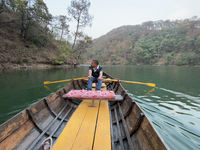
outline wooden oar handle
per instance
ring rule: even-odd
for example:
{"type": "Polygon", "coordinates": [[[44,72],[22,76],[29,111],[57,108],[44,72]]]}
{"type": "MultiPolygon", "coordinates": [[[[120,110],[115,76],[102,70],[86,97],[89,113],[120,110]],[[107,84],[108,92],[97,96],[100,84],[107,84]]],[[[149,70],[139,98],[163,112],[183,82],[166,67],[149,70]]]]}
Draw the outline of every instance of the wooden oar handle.
{"type": "Polygon", "coordinates": [[[56,81],[44,81],[44,84],[46,84],[59,83],[64,82],[77,80],[86,79],[88,77],[84,77],[80,78],[77,78],[64,80],[56,81]]]}
{"type": "Polygon", "coordinates": [[[127,83],[140,84],[147,85],[153,87],[157,86],[153,83],[145,83],[141,82],[129,81],[122,80],[116,79],[103,79],[103,80],[117,82],[123,82],[127,83]]]}

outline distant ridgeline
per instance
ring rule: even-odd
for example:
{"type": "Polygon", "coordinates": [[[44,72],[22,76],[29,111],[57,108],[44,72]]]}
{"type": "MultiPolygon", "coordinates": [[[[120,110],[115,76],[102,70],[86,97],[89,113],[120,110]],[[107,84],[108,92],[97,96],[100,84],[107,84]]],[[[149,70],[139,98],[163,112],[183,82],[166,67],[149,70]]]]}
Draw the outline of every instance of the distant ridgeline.
{"type": "Polygon", "coordinates": [[[87,59],[97,58],[101,64],[116,64],[135,65],[139,64],[156,65],[200,65],[200,19],[196,16],[189,19],[172,21],[168,20],[164,21],[160,20],[155,22],[151,21],[145,22],[140,25],[128,26],[124,26],[114,29],[105,35],[97,39],[93,40],[93,45],[88,51],[87,55],[87,59]]]}

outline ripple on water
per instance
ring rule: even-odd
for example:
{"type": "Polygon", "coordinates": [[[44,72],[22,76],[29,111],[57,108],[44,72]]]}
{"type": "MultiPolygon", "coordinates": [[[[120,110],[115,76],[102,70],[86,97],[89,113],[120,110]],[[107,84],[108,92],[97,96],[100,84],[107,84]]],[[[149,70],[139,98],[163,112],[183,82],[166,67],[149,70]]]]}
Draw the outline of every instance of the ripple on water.
{"type": "Polygon", "coordinates": [[[200,105],[196,103],[190,102],[190,106],[199,107],[200,109],[200,105]]]}
{"type": "Polygon", "coordinates": [[[183,123],[177,120],[179,119],[175,118],[175,116],[167,115],[168,114],[158,113],[161,115],[165,117],[165,118],[162,119],[167,120],[172,123],[177,125],[183,125],[183,123]],[[174,117],[174,118],[173,119],[173,117],[174,117]],[[177,124],[177,123],[178,123],[179,124],[177,124]]]}
{"type": "Polygon", "coordinates": [[[199,106],[195,108],[190,108],[197,111],[200,112],[200,106],[199,106]]]}
{"type": "Polygon", "coordinates": [[[143,100],[148,102],[153,101],[151,99],[147,98],[143,98],[143,100]]]}
{"type": "Polygon", "coordinates": [[[165,103],[161,103],[157,106],[160,106],[167,109],[168,110],[173,110],[175,109],[171,107],[167,104],[165,103]]]}
{"type": "Polygon", "coordinates": [[[187,95],[181,96],[176,93],[170,94],[166,94],[162,93],[162,95],[139,95],[141,96],[133,95],[136,97],[133,97],[143,110],[150,121],[155,128],[161,135],[162,136],[169,137],[164,139],[167,145],[172,149],[177,149],[178,146],[180,150],[181,149],[195,149],[200,148],[198,143],[200,136],[199,130],[197,126],[198,125],[199,125],[200,114],[198,110],[199,106],[199,102],[195,101],[193,101],[198,99],[198,97],[191,97],[187,95]],[[172,95],[175,94],[177,95],[172,95]]]}
{"type": "Polygon", "coordinates": [[[196,131],[192,131],[192,128],[184,127],[179,127],[181,133],[182,133],[191,139],[190,140],[189,142],[193,142],[194,144],[193,143],[194,147],[196,143],[197,146],[199,143],[200,133],[198,131],[200,130],[196,131]]]}
{"type": "Polygon", "coordinates": [[[137,96],[137,98],[142,98],[147,97],[149,96],[137,96]]]}
{"type": "Polygon", "coordinates": [[[148,117],[150,115],[152,119],[154,116],[151,112],[150,112],[144,108],[142,109],[145,111],[145,115],[146,113],[148,117]]]}
{"type": "Polygon", "coordinates": [[[143,108],[145,108],[152,112],[158,113],[156,112],[160,111],[160,109],[153,105],[143,105],[143,108]]]}
{"type": "Polygon", "coordinates": [[[187,135],[182,132],[180,133],[186,137],[186,138],[190,139],[187,135]]]}
{"type": "Polygon", "coordinates": [[[152,98],[161,99],[161,97],[153,95],[152,97],[151,95],[152,98]]]}
{"type": "Polygon", "coordinates": [[[169,122],[165,121],[162,121],[165,123],[173,127],[177,127],[175,125],[169,122]]]}
{"type": "MultiPolygon", "coordinates": [[[[181,134],[177,134],[171,133],[170,140],[167,141],[168,145],[171,145],[169,146],[173,148],[171,149],[177,149],[177,144],[180,150],[189,150],[194,149],[193,145],[189,142],[183,142],[183,141],[182,137],[184,136],[180,136],[183,134],[179,133],[181,134]],[[175,141],[175,143],[173,142],[170,141],[175,141]]],[[[185,139],[186,141],[189,139],[185,139]]]]}
{"type": "Polygon", "coordinates": [[[136,101],[138,101],[136,102],[142,104],[145,103],[143,100],[135,97],[130,96],[136,101]]]}
{"type": "Polygon", "coordinates": [[[186,94],[179,92],[177,92],[175,91],[162,88],[158,88],[164,91],[169,92],[176,95],[176,97],[183,97],[189,99],[193,101],[199,102],[200,101],[200,97],[196,97],[186,94]]]}
{"type": "Polygon", "coordinates": [[[191,122],[189,122],[190,124],[195,125],[195,123],[191,122]]]}
{"type": "Polygon", "coordinates": [[[21,109],[17,109],[17,110],[12,111],[6,114],[7,115],[15,114],[21,111],[21,109]]]}
{"type": "Polygon", "coordinates": [[[156,111],[144,106],[141,108],[143,108],[147,111],[151,112],[152,113],[156,113],[156,111]]]}
{"type": "Polygon", "coordinates": [[[169,102],[164,102],[167,104],[172,106],[173,107],[177,106],[179,108],[177,109],[186,110],[190,110],[190,106],[189,108],[185,103],[178,101],[167,101],[169,102]]]}
{"type": "Polygon", "coordinates": [[[194,132],[187,128],[179,127],[181,129],[192,135],[197,137],[200,138],[200,135],[194,132]]]}
{"type": "Polygon", "coordinates": [[[151,122],[158,127],[162,130],[163,130],[161,126],[157,123],[154,121],[151,122]]]}
{"type": "Polygon", "coordinates": [[[178,114],[184,115],[193,116],[192,114],[182,112],[176,111],[177,115],[178,114]]]}

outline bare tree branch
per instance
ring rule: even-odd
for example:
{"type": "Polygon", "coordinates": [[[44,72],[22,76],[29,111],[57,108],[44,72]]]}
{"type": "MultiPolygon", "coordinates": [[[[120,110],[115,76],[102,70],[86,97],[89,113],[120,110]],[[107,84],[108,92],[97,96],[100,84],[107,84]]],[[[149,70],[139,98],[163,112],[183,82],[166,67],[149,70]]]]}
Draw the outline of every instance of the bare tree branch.
{"type": "Polygon", "coordinates": [[[74,41],[72,47],[72,49],[73,51],[76,43],[77,37],[81,37],[79,36],[80,34],[80,28],[83,28],[87,26],[91,26],[92,24],[93,16],[90,15],[88,11],[91,4],[90,1],[86,0],[73,0],[71,1],[71,5],[72,6],[68,7],[68,13],[70,17],[71,15],[71,18],[75,19],[77,22],[76,30],[74,36],[74,41]]]}

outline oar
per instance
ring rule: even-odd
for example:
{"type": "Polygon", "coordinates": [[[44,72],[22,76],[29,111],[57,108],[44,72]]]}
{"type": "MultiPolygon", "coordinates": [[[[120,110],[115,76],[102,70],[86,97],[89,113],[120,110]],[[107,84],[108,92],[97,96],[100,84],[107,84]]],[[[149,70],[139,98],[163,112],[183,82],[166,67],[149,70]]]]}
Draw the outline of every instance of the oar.
{"type": "Polygon", "coordinates": [[[121,82],[129,83],[138,84],[139,84],[147,85],[153,87],[157,86],[153,83],[145,83],[132,81],[128,81],[116,79],[104,79],[102,80],[108,81],[121,82]]]}
{"type": "Polygon", "coordinates": [[[45,88],[53,93],[54,93],[54,91],[46,85],[44,85],[45,88]]]}
{"type": "Polygon", "coordinates": [[[80,78],[68,79],[64,80],[54,81],[44,81],[44,84],[48,84],[57,83],[65,82],[69,81],[76,80],[86,79],[88,77],[82,77],[80,78]]]}
{"type": "Polygon", "coordinates": [[[154,91],[156,89],[154,88],[150,89],[152,90],[147,91],[145,95],[146,95],[154,91]]]}

